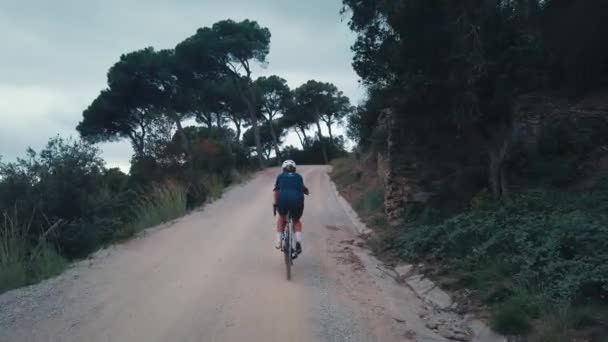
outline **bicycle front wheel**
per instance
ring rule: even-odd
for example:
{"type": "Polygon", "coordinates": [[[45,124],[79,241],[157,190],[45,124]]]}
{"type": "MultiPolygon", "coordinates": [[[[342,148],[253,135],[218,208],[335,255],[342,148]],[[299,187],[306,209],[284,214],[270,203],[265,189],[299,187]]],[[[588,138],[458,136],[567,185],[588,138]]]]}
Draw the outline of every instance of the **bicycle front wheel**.
{"type": "Polygon", "coordinates": [[[289,236],[286,240],[285,248],[284,252],[286,269],[286,278],[288,281],[291,280],[291,272],[292,258],[291,247],[290,238],[289,236]]]}

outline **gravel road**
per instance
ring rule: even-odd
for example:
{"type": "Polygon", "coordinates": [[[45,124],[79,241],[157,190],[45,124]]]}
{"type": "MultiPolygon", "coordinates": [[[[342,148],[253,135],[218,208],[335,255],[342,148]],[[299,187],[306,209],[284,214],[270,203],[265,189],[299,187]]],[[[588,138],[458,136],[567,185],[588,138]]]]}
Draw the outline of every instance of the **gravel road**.
{"type": "Polygon", "coordinates": [[[100,251],[90,258],[76,264],[62,275],[39,284],[0,295],[0,341],[113,341],[283,341],[435,341],[443,339],[425,328],[417,313],[422,304],[407,288],[400,286],[377,270],[374,259],[359,247],[352,221],[338,202],[327,173],[328,167],[301,167],[301,172],[312,195],[307,197],[304,218],[304,252],[295,262],[292,281],[286,282],[282,255],[273,248],[274,230],[271,202],[271,189],[278,170],[272,169],[261,172],[245,184],[233,187],[219,200],[174,222],[147,231],[142,236],[100,251]]]}

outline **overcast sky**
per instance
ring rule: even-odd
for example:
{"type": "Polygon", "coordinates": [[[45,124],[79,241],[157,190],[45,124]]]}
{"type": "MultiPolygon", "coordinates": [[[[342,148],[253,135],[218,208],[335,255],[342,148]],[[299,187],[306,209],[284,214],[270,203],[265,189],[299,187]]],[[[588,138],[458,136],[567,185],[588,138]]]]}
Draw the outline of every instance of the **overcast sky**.
{"type": "MultiPolygon", "coordinates": [[[[354,37],[340,14],[341,0],[176,0],[172,1],[148,0],[0,0],[0,39],[2,46],[0,57],[0,154],[6,162],[23,155],[26,147],[41,148],[53,135],[76,136],[75,126],[80,121],[82,112],[106,85],[106,72],[118,59],[121,54],[149,46],[159,49],[172,48],[199,28],[227,18],[238,20],[249,18],[269,28],[272,34],[269,64],[266,69],[256,69],[256,75],[276,74],[287,79],[291,87],[295,87],[310,79],[335,83],[356,104],[361,98],[363,92],[351,67],[352,54],[350,50],[354,37]]],[[[103,154],[109,166],[118,166],[127,170],[132,151],[127,141],[120,143],[102,144],[103,154]]]]}

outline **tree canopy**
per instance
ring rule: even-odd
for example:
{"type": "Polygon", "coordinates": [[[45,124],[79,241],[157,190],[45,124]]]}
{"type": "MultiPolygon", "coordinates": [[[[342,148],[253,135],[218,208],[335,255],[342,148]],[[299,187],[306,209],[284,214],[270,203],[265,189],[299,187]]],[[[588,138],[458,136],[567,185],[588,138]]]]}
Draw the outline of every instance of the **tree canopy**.
{"type": "MultiPolygon", "coordinates": [[[[83,120],[77,127],[82,136],[92,141],[112,141],[123,137],[131,140],[137,158],[166,158],[163,144],[176,143],[171,137],[174,133],[182,145],[181,150],[186,158],[194,158],[195,148],[182,124],[192,118],[209,129],[217,127],[219,132],[227,132],[224,128],[227,124],[235,126],[235,134],[225,134],[224,138],[239,142],[242,128],[250,126],[257,151],[255,156],[260,164],[266,155],[264,134],[269,133],[276,156],[281,156],[281,138],[288,129],[294,129],[305,147],[311,143],[307,131],[312,124],[316,125],[320,143],[324,144],[320,123],[326,124],[333,141],[332,126],[340,124],[342,119],[350,110],[349,100],[332,84],[312,81],[292,92],[284,79],[276,75],[252,79],[252,63],[265,64],[270,45],[270,31],[254,21],[248,20],[239,21],[223,20],[211,26],[198,29],[195,34],[178,43],[174,49],[165,50],[143,49],[122,55],[119,61],[108,70],[108,85],[83,113],[83,120]],[[263,125],[268,131],[260,132],[259,120],[263,120],[263,125]]],[[[191,160],[187,165],[193,166],[195,162],[191,160]]],[[[227,143],[229,150],[234,146],[227,143]]]]}
{"type": "Polygon", "coordinates": [[[171,55],[171,51],[165,50],[157,52],[151,47],[120,56],[119,61],[111,67],[108,73],[108,88],[102,91],[99,95],[83,113],[83,119],[79,124],[77,128],[81,135],[94,141],[111,141],[121,137],[126,137],[130,138],[137,155],[145,154],[145,138],[151,127],[158,116],[161,108],[166,106],[171,78],[171,74],[167,70],[166,64],[171,55]]]}

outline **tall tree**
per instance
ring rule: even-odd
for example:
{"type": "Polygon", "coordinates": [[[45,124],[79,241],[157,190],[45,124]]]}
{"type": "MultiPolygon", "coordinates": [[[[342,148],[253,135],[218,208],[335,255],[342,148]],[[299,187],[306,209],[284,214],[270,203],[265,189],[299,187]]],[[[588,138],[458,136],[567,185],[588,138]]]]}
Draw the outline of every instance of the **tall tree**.
{"type": "Polygon", "coordinates": [[[269,77],[259,77],[254,83],[262,116],[263,116],[270,130],[278,163],[280,163],[281,156],[277,134],[275,131],[273,123],[276,118],[288,108],[290,107],[292,100],[291,92],[286,80],[274,75],[269,77]]]}
{"type": "MultiPolygon", "coordinates": [[[[270,127],[267,125],[262,125],[259,130],[264,154],[266,158],[270,158],[271,153],[274,148],[274,141],[272,136],[270,127]]],[[[243,142],[245,146],[251,147],[255,147],[255,135],[252,127],[243,133],[243,142]]],[[[281,126],[280,120],[272,122],[273,129],[280,144],[286,134],[285,128],[281,126]]]]}
{"type": "Polygon", "coordinates": [[[332,112],[332,93],[338,91],[333,85],[312,80],[295,89],[295,105],[300,113],[305,116],[308,120],[316,125],[317,129],[317,134],[322,147],[323,158],[325,163],[329,163],[329,158],[325,144],[324,138],[321,127],[322,114],[332,112]]]}
{"type": "Polygon", "coordinates": [[[269,50],[271,34],[267,28],[262,27],[255,21],[246,20],[239,22],[235,22],[231,20],[224,20],[213,25],[212,30],[216,35],[221,57],[222,57],[228,73],[233,79],[238,90],[247,106],[256,142],[256,148],[258,161],[261,168],[265,165],[261,154],[262,148],[258,123],[258,114],[256,98],[254,91],[251,66],[251,62],[265,63],[269,50]]]}
{"type": "Polygon", "coordinates": [[[332,131],[332,127],[336,124],[341,124],[346,116],[353,112],[354,110],[350,104],[348,97],[344,96],[343,92],[338,90],[335,86],[330,84],[329,87],[330,91],[328,95],[329,97],[329,102],[327,107],[320,115],[322,121],[326,124],[331,143],[334,143],[334,137],[332,131]]]}
{"type": "MultiPolygon", "coordinates": [[[[301,106],[298,105],[294,102],[292,102],[285,112],[282,118],[281,117],[283,127],[292,128],[297,135],[300,141],[303,148],[310,146],[311,142],[306,132],[310,126],[314,123],[314,117],[301,106]]],[[[294,98],[296,92],[292,92],[292,98],[294,98]]]]}
{"type": "Polygon", "coordinates": [[[259,166],[263,167],[264,163],[262,147],[259,134],[258,119],[259,112],[253,87],[251,63],[256,62],[264,64],[269,51],[270,39],[271,35],[269,30],[260,26],[257,22],[248,20],[237,22],[230,20],[226,20],[215,23],[211,28],[200,28],[195,35],[187,39],[176,47],[176,52],[180,58],[196,66],[196,70],[205,70],[212,68],[219,67],[221,73],[230,78],[246,106],[250,121],[253,127],[256,143],[256,149],[259,166]]]}
{"type": "Polygon", "coordinates": [[[111,141],[123,137],[127,137],[131,140],[136,156],[144,156],[146,148],[146,137],[155,121],[160,114],[157,105],[163,94],[153,80],[154,70],[158,70],[156,52],[151,48],[145,49],[122,55],[117,63],[111,67],[108,73],[108,89],[102,91],[99,95],[83,113],[83,120],[78,124],[77,129],[82,136],[94,141],[111,141]]]}
{"type": "Polygon", "coordinates": [[[235,134],[234,138],[236,142],[240,141],[242,129],[243,127],[248,121],[249,116],[247,110],[247,105],[243,99],[239,94],[237,89],[233,81],[224,78],[218,85],[218,88],[220,96],[220,100],[219,102],[220,108],[217,112],[222,112],[224,117],[231,121],[235,127],[235,134]]]}

